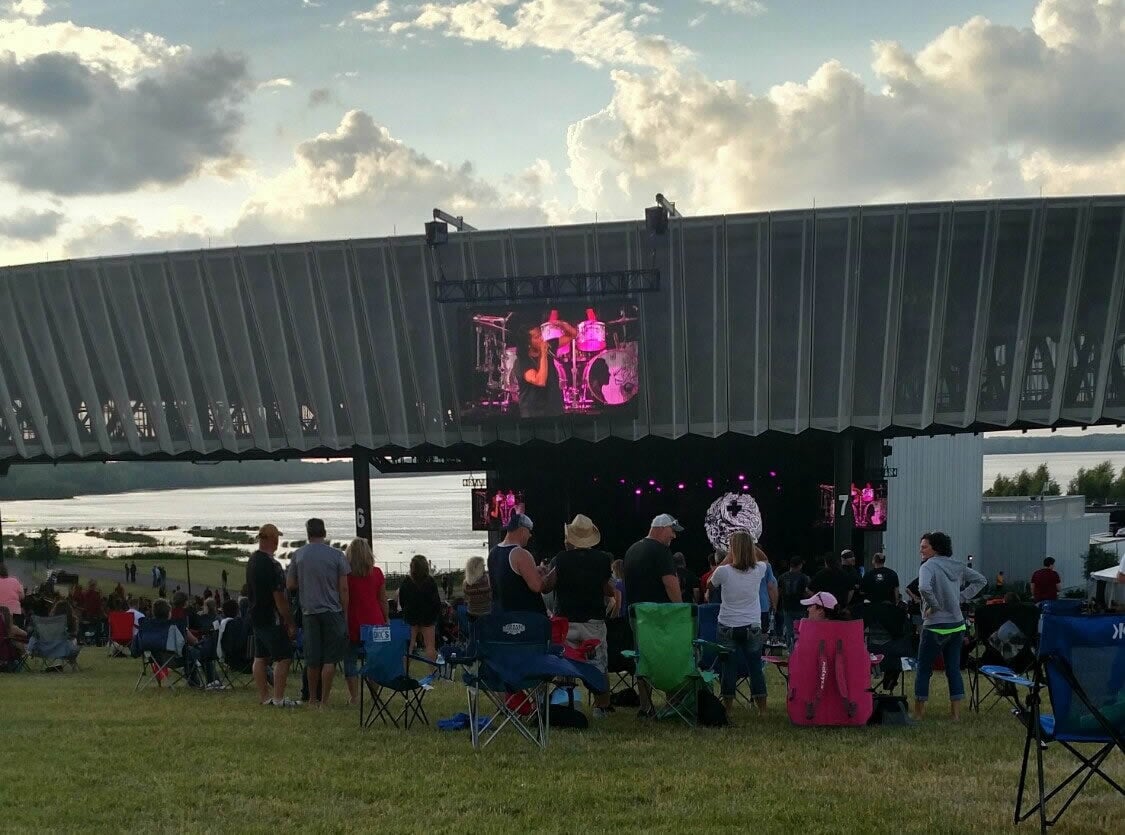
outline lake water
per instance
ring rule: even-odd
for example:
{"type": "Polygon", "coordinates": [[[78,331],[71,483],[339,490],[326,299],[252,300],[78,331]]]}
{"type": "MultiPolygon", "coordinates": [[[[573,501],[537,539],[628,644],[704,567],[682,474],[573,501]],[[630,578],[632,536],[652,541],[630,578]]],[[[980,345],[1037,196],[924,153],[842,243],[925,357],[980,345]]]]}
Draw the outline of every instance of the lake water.
{"type": "MultiPolygon", "coordinates": [[[[315,483],[139,492],[76,497],[72,499],[4,502],[1,508],[6,533],[30,532],[47,527],[63,531],[59,542],[65,548],[93,547],[119,553],[134,550],[84,536],[84,530],[142,526],[154,528],[178,527],[180,531],[157,534],[166,544],[175,546],[190,540],[183,531],[193,526],[245,526],[273,522],[283,531],[283,541],[304,539],[304,521],[311,516],[324,517],[331,540],[346,541],[354,535],[354,498],[350,480],[315,483]]],[[[487,534],[471,531],[470,491],[461,485],[461,474],[442,474],[372,480],[374,548],[382,566],[400,570],[416,552],[425,554],[440,569],[462,566],[469,555],[485,555],[487,534]]],[[[1080,467],[1090,468],[1109,459],[1119,471],[1125,464],[1125,453],[1086,452],[1082,453],[985,456],[983,487],[989,487],[998,473],[1011,474],[1046,463],[1064,490],[1080,467]]]]}
{"type": "MultiPolygon", "coordinates": [[[[205,526],[246,526],[274,522],[282,532],[282,539],[304,540],[304,523],[311,515],[324,518],[330,540],[347,541],[355,534],[353,484],[348,480],[298,484],[206,488],[83,496],[62,500],[10,501],[1,506],[5,533],[30,532],[46,527],[73,532],[59,536],[62,547],[106,546],[83,535],[82,530],[142,526],[154,528],[205,526]]],[[[438,568],[461,567],[469,556],[486,554],[487,534],[471,531],[470,491],[461,485],[461,474],[372,479],[373,545],[380,563],[387,568],[406,563],[416,553],[425,554],[438,568]]],[[[183,531],[158,537],[171,544],[187,541],[183,531]]]]}

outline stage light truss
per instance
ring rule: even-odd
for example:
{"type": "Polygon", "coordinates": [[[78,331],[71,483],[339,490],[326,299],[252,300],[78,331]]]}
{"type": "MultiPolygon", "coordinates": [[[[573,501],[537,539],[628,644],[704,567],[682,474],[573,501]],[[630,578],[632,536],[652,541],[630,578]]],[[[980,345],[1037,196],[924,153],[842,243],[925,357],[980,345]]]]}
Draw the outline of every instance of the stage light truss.
{"type": "Polygon", "coordinates": [[[500,278],[456,280],[439,280],[434,282],[434,300],[439,303],[512,302],[570,298],[619,297],[640,293],[658,292],[660,288],[660,270],[653,268],[642,269],[500,278]]]}

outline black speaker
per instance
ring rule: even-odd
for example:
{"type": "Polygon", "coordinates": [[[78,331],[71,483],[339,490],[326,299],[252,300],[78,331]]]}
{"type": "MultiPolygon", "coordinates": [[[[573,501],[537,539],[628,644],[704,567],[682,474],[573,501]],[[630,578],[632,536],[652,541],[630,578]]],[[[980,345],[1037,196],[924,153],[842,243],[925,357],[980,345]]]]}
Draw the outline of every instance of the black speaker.
{"type": "Polygon", "coordinates": [[[664,207],[660,205],[646,208],[645,213],[646,228],[650,235],[662,235],[666,234],[668,227],[668,212],[664,207]]]}
{"type": "Polygon", "coordinates": [[[447,244],[449,238],[448,227],[447,223],[440,221],[432,221],[425,224],[425,236],[427,245],[431,246],[447,244]]]}

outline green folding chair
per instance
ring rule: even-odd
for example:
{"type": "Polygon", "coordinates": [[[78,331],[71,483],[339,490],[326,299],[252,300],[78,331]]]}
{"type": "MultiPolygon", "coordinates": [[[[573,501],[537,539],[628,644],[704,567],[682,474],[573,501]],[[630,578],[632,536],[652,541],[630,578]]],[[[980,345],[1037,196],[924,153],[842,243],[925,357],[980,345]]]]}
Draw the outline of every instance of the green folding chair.
{"type": "Polygon", "coordinates": [[[636,660],[636,676],[645,679],[653,690],[663,694],[665,706],[657,711],[657,718],[678,717],[691,727],[696,726],[698,713],[697,694],[702,687],[710,689],[718,678],[717,674],[699,668],[699,652],[704,648],[726,655],[726,648],[714,643],[697,639],[697,606],[688,603],[668,604],[641,603],[630,606],[630,618],[634,632],[636,651],[621,653],[636,660]]]}

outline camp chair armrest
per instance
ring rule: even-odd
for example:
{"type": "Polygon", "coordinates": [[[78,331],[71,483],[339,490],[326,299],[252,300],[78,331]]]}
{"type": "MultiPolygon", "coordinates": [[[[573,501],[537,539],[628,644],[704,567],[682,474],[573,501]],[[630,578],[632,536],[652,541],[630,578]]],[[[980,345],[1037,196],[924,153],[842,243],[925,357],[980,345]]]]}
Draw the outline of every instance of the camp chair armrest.
{"type": "Polygon", "coordinates": [[[412,661],[418,661],[428,665],[436,669],[440,666],[437,663],[425,657],[412,653],[408,653],[407,658],[412,661]]]}
{"type": "Polygon", "coordinates": [[[479,656],[475,653],[450,651],[446,656],[446,663],[453,665],[470,665],[474,664],[479,660],[479,656]]]}
{"type": "Polygon", "coordinates": [[[990,679],[1006,683],[1030,688],[1034,686],[1033,682],[1027,678],[1019,675],[1009,668],[996,665],[986,665],[981,667],[979,673],[990,679]]]}
{"type": "Polygon", "coordinates": [[[621,650],[620,655],[625,658],[636,659],[638,658],[638,653],[634,650],[621,650]]]}
{"type": "Polygon", "coordinates": [[[713,651],[721,655],[728,655],[732,651],[729,647],[704,639],[697,638],[693,642],[694,646],[701,649],[713,651]]]}

